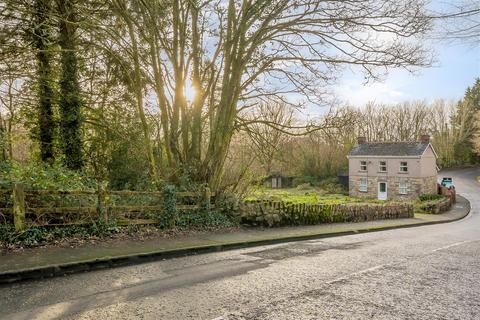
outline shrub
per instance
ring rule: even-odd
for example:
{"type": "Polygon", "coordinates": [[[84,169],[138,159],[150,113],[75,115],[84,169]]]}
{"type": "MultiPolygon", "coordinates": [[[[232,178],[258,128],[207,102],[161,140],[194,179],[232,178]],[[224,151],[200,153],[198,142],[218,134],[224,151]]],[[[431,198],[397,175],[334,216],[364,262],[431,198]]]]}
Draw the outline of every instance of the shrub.
{"type": "Polygon", "coordinates": [[[342,193],[346,191],[344,187],[339,183],[338,178],[334,177],[330,178],[328,178],[321,181],[320,180],[319,187],[322,189],[328,192],[329,193],[342,193]]]}
{"type": "Polygon", "coordinates": [[[317,186],[319,181],[318,178],[311,176],[299,176],[301,177],[297,177],[293,178],[292,182],[292,186],[294,187],[298,187],[299,185],[303,185],[307,184],[311,186],[317,186]]]}
{"type": "Polygon", "coordinates": [[[0,224],[0,243],[12,243],[12,240],[15,235],[15,231],[13,225],[9,224],[0,224]]]}
{"type": "Polygon", "coordinates": [[[296,189],[299,190],[307,190],[312,188],[313,187],[309,184],[311,183],[302,183],[304,184],[300,184],[296,186],[296,189]]]}
{"type": "Polygon", "coordinates": [[[5,244],[17,244],[27,246],[33,246],[42,243],[55,240],[60,240],[75,237],[86,239],[92,237],[106,237],[121,231],[121,228],[114,223],[103,224],[98,222],[84,225],[77,225],[58,227],[31,227],[20,233],[16,233],[12,225],[0,225],[0,243],[5,244]]]}
{"type": "Polygon", "coordinates": [[[96,181],[85,174],[67,169],[59,165],[50,166],[32,162],[25,165],[19,165],[15,164],[11,165],[5,165],[0,168],[0,187],[10,187],[15,183],[22,183],[26,188],[35,189],[47,189],[68,190],[91,189],[96,188],[96,181]]]}
{"type": "Polygon", "coordinates": [[[433,201],[438,200],[443,198],[443,196],[442,195],[434,194],[424,194],[426,195],[421,195],[419,196],[419,200],[423,202],[426,201],[433,201]]]}
{"type": "Polygon", "coordinates": [[[215,210],[198,210],[200,211],[189,212],[185,212],[180,215],[177,222],[177,226],[182,228],[205,229],[228,228],[237,226],[238,224],[235,219],[220,212],[215,210]]]}
{"type": "Polygon", "coordinates": [[[178,214],[176,208],[176,188],[171,185],[166,185],[163,190],[163,212],[160,218],[160,224],[159,222],[160,227],[165,228],[171,228],[175,226],[178,219],[178,214]]]}

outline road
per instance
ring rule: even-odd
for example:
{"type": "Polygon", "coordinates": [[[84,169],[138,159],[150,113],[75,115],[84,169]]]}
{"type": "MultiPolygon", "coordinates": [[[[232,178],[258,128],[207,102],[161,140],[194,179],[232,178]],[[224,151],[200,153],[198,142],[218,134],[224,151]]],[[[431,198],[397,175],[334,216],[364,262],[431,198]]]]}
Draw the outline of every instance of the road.
{"type": "Polygon", "coordinates": [[[0,287],[0,318],[5,319],[269,319],[480,319],[480,185],[474,179],[480,175],[480,169],[463,169],[445,173],[453,176],[458,192],[470,200],[472,207],[471,214],[464,219],[453,223],[394,230],[317,240],[296,242],[174,259],[139,265],[16,284],[0,287]]]}

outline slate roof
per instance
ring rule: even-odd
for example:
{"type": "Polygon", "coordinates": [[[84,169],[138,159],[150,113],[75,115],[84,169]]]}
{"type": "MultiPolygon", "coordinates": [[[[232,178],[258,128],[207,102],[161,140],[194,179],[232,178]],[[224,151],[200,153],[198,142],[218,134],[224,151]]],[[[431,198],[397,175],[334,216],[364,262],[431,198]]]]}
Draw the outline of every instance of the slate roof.
{"type": "Polygon", "coordinates": [[[421,156],[428,147],[430,143],[426,142],[402,142],[370,143],[366,142],[368,143],[358,144],[350,151],[349,156],[416,156],[421,156]]]}

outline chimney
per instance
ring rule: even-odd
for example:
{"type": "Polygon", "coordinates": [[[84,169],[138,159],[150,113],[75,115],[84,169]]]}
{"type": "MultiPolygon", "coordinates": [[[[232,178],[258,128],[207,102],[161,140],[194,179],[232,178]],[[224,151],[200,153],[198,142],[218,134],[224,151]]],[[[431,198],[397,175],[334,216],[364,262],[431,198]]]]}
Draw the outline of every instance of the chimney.
{"type": "Polygon", "coordinates": [[[421,135],[420,137],[420,141],[424,143],[429,143],[430,141],[430,135],[421,135]]]}
{"type": "Polygon", "coordinates": [[[362,136],[359,136],[357,139],[357,143],[360,144],[365,144],[367,141],[366,137],[362,136]]]}

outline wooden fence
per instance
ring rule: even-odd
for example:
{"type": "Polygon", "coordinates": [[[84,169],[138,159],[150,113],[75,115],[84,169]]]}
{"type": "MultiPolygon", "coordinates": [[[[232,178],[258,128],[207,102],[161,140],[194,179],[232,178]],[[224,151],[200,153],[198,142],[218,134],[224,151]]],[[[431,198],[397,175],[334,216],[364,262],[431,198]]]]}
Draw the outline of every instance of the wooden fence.
{"type": "MultiPolygon", "coordinates": [[[[61,225],[84,224],[95,219],[99,219],[106,222],[111,218],[115,218],[119,224],[153,224],[158,223],[158,219],[132,219],[129,213],[147,212],[156,212],[160,216],[164,208],[162,204],[154,205],[115,205],[110,202],[111,198],[116,197],[124,200],[133,197],[145,196],[152,197],[161,202],[164,196],[163,192],[155,191],[110,191],[106,189],[104,185],[100,185],[98,190],[81,190],[71,191],[49,190],[26,190],[21,184],[17,184],[11,189],[0,189],[0,196],[6,196],[11,195],[11,207],[0,208],[0,215],[7,216],[13,216],[13,222],[17,231],[25,230],[26,217],[30,215],[36,217],[34,223],[38,225],[61,225]],[[94,204],[83,206],[29,206],[26,197],[40,197],[42,196],[66,197],[69,196],[94,198],[94,204]],[[82,217],[74,222],[62,222],[62,220],[67,220],[68,214],[79,215],[82,217]],[[56,223],[40,222],[46,215],[55,216],[56,223]],[[121,218],[122,214],[128,217],[121,218]]],[[[176,192],[176,210],[182,211],[197,210],[204,205],[211,207],[211,198],[214,195],[207,186],[202,192],[176,192]],[[185,204],[185,198],[189,198],[189,204],[185,204]]]]}

